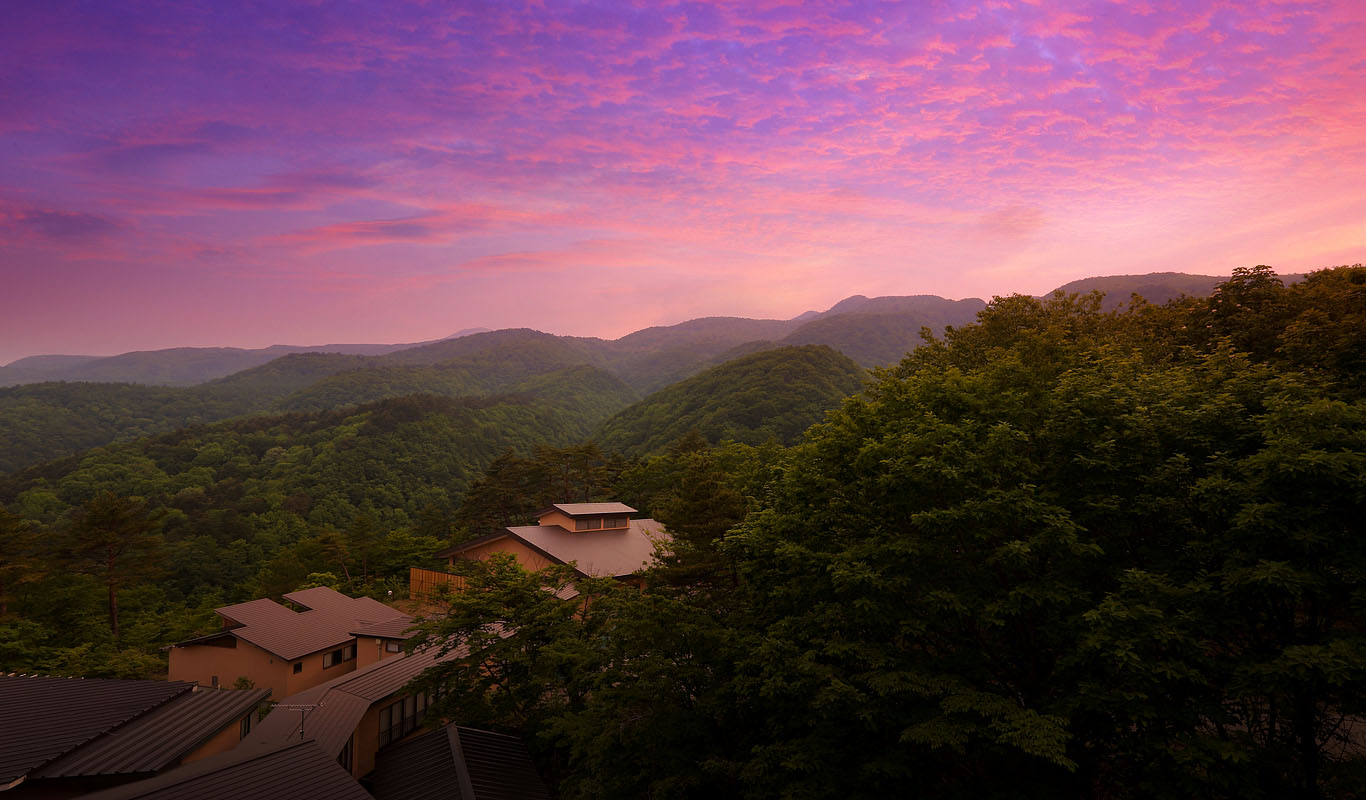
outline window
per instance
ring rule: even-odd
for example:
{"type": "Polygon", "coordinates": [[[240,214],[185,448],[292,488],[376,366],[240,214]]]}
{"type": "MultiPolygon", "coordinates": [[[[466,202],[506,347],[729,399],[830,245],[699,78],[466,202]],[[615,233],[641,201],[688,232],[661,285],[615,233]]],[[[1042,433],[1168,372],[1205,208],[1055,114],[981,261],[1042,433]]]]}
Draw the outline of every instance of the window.
{"type": "Polygon", "coordinates": [[[328,668],[347,661],[352,660],[356,657],[356,649],[354,644],[324,654],[323,660],[323,667],[328,668]]]}
{"type": "Polygon", "coordinates": [[[618,516],[616,517],[609,517],[605,518],[603,527],[609,529],[624,528],[628,526],[628,518],[624,516],[618,516]]]}
{"type": "Polygon", "coordinates": [[[252,721],[255,714],[255,709],[251,713],[247,714],[240,722],[239,727],[239,739],[245,739],[250,732],[252,727],[252,721]]]}
{"type": "Polygon", "coordinates": [[[211,677],[211,685],[214,689],[219,687],[219,678],[216,674],[211,677]]]}
{"type": "Polygon", "coordinates": [[[600,530],[603,526],[603,518],[599,517],[592,517],[590,518],[582,518],[575,521],[577,531],[594,530],[600,530]]]}
{"type": "Polygon", "coordinates": [[[294,674],[298,674],[302,672],[303,666],[303,662],[294,662],[292,670],[294,674]]]}
{"type": "Polygon", "coordinates": [[[385,651],[391,653],[399,653],[403,651],[402,642],[396,641],[387,641],[385,644],[385,651]]]}
{"type": "Polygon", "coordinates": [[[403,698],[380,710],[379,727],[379,746],[381,747],[399,740],[419,727],[427,709],[428,701],[426,692],[421,693],[403,698]]]}

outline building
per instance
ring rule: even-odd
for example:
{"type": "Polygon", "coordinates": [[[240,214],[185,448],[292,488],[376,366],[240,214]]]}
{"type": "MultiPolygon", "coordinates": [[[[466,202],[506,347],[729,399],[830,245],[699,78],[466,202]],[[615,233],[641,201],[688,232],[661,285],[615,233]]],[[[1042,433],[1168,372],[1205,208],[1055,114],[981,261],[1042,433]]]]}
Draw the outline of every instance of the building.
{"type": "Polygon", "coordinates": [[[536,770],[522,741],[514,737],[450,724],[444,727],[390,747],[381,753],[372,780],[372,793],[377,800],[501,800],[508,797],[523,800],[550,800],[550,794],[536,770]]]}
{"type": "Polygon", "coordinates": [[[88,800],[206,800],[212,798],[249,798],[253,800],[374,800],[335,760],[326,757],[311,739],[271,747],[244,745],[232,751],[147,779],[90,795],[88,800]]]}
{"type": "Polygon", "coordinates": [[[68,678],[0,675],[0,707],[5,713],[0,729],[0,799],[71,797],[147,777],[227,751],[250,733],[267,690],[231,690],[205,689],[189,682],[68,678]]]}
{"type": "Polygon", "coordinates": [[[465,542],[437,554],[453,565],[457,559],[483,560],[498,552],[512,554],[525,569],[535,571],[550,565],[574,563],[576,571],[586,576],[632,579],[633,575],[653,562],[660,547],[669,541],[668,534],[658,522],[647,518],[635,519],[636,510],[621,503],[576,503],[554,505],[538,513],[536,525],[509,527],[502,531],[465,542]]]}
{"type": "Polygon", "coordinates": [[[428,704],[426,695],[407,686],[425,669],[441,660],[461,657],[466,651],[459,648],[441,657],[434,648],[412,654],[381,659],[288,697],[280,702],[246,742],[252,746],[277,746],[305,739],[312,739],[321,751],[341,765],[355,778],[364,777],[374,769],[378,752],[382,748],[411,736],[420,729],[428,704]]]}
{"type": "Polygon", "coordinates": [[[386,634],[399,634],[394,626],[410,624],[412,618],[371,598],[352,598],[324,586],[285,594],[283,599],[304,609],[300,612],[265,598],[215,609],[223,621],[223,630],[173,645],[170,651],[169,679],[195,682],[205,686],[232,686],[240,679],[249,680],[252,686],[270,689],[275,698],[291,695],[356,669],[362,648],[367,646],[364,662],[371,663],[375,641],[388,641],[384,637],[355,634],[378,624],[386,634]]]}

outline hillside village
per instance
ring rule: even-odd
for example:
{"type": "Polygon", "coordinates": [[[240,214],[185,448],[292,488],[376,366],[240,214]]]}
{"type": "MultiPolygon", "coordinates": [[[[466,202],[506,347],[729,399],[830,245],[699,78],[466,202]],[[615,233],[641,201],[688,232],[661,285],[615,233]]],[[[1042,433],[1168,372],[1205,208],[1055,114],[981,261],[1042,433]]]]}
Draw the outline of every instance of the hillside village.
{"type": "MultiPolygon", "coordinates": [[[[414,617],[370,598],[352,598],[324,586],[284,594],[284,604],[263,598],[216,609],[222,630],[173,644],[166,681],[0,676],[0,702],[11,715],[32,716],[31,725],[8,727],[0,735],[0,790],[5,798],[185,798],[239,795],[263,799],[452,797],[457,798],[550,798],[521,742],[510,736],[461,726],[458,720],[428,720],[429,693],[413,684],[432,664],[469,655],[455,642],[414,651],[403,646],[413,633],[414,617]]],[[[537,513],[537,525],[509,528],[443,552],[447,559],[483,560],[504,553],[532,572],[551,564],[572,565],[581,576],[605,576],[639,584],[638,574],[668,543],[668,534],[653,520],[635,518],[636,510],[621,503],[556,504],[537,513]]],[[[463,588],[452,573],[414,568],[415,599],[426,613],[438,610],[441,595],[463,588]]],[[[559,599],[575,602],[572,590],[559,599]]]]}
{"type": "MultiPolygon", "coordinates": [[[[229,381],[245,394],[300,385],[336,406],[209,421],[107,444],[0,476],[0,703],[0,800],[7,797],[480,797],[805,797],[921,794],[934,797],[1355,797],[1366,760],[1362,505],[1366,480],[1366,267],[1322,269],[1290,283],[1265,267],[1239,270],[1207,296],[1110,306],[1100,295],[1007,296],[873,372],[826,344],[749,349],[706,338],[745,324],[706,322],[681,327],[732,357],[644,396],[554,336],[499,332],[453,339],[450,362],[309,374],[315,354],[287,356],[229,381]],[[403,394],[417,386],[478,386],[492,395],[403,394]]],[[[0,390],[0,422],[28,415],[54,432],[88,408],[150,424],[147,386],[50,383],[0,390]]],[[[876,319],[855,342],[876,345],[895,326],[865,297],[876,319]]],[[[665,365],[677,330],[649,332],[665,365]]]]}

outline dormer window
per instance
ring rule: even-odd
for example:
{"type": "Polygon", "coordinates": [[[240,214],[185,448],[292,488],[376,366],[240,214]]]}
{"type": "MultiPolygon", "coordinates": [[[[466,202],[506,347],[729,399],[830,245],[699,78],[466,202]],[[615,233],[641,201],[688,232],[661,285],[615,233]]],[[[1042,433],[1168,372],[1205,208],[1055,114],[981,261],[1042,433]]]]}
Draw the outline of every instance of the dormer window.
{"type": "Polygon", "coordinates": [[[629,517],[625,516],[595,516],[593,517],[582,517],[575,519],[575,531],[581,531],[623,529],[628,527],[629,517]]]}

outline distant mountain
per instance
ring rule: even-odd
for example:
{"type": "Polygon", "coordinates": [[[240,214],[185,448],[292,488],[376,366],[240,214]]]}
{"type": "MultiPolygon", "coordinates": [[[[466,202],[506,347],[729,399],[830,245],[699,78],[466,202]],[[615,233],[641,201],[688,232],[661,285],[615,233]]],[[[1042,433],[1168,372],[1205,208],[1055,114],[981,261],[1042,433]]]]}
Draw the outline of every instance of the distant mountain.
{"type": "Polygon", "coordinates": [[[225,347],[184,347],[145,351],[136,351],[109,357],[56,355],[34,356],[20,359],[0,369],[0,386],[47,381],[81,381],[137,383],[149,385],[184,386],[198,384],[260,365],[289,354],[300,353],[328,353],[376,356],[415,346],[422,343],[410,344],[333,344],[313,346],[274,345],[266,348],[248,349],[225,347]]]}
{"type": "Polygon", "coordinates": [[[934,296],[886,297],[870,298],[855,296],[842,301],[820,316],[804,323],[780,341],[787,345],[822,344],[835,348],[864,366],[878,366],[896,363],[921,343],[921,330],[927,328],[939,336],[946,326],[961,326],[972,322],[986,304],[976,298],[954,301],[934,296]]]}
{"type": "Polygon", "coordinates": [[[1138,294],[1151,304],[1162,304],[1182,296],[1208,296],[1219,283],[1227,280],[1227,276],[1211,276],[1169,272],[1160,272],[1137,275],[1103,276],[1072,281],[1059,287],[1055,291],[1084,294],[1100,290],[1104,295],[1102,306],[1107,310],[1112,310],[1128,303],[1133,294],[1138,294]]]}
{"type": "MultiPolygon", "coordinates": [[[[920,344],[922,327],[941,334],[945,326],[970,324],[985,304],[981,299],[950,300],[930,295],[871,297],[853,294],[823,311],[809,311],[788,320],[707,317],[639,330],[615,340],[561,336],[529,329],[465,329],[443,340],[410,344],[342,344],[302,347],[280,345],[254,350],[234,348],[176,348],[106,357],[49,355],[24,358],[0,369],[0,384],[28,384],[0,390],[0,472],[112,442],[250,414],[321,411],[415,394],[455,397],[485,397],[521,391],[544,382],[537,391],[561,391],[571,400],[575,379],[587,386],[611,383],[610,402],[593,401],[594,413],[605,414],[718,366],[795,346],[826,345],[865,367],[894,364],[920,344]]],[[[1156,303],[1182,293],[1207,294],[1220,278],[1173,273],[1077,280],[1060,288],[1066,291],[1104,290],[1108,307],[1125,301],[1136,290],[1156,303]]],[[[637,434],[620,433],[624,447],[644,447],[637,434]]],[[[751,429],[736,422],[737,436],[751,429]]]]}
{"type": "Polygon", "coordinates": [[[756,444],[772,439],[791,444],[799,435],[847,397],[861,390],[866,373],[856,362],[826,346],[798,346],[769,350],[738,358],[702,372],[659,391],[612,417],[596,432],[595,439],[602,447],[633,455],[656,453],[694,429],[712,442],[732,440],[756,444]]]}

